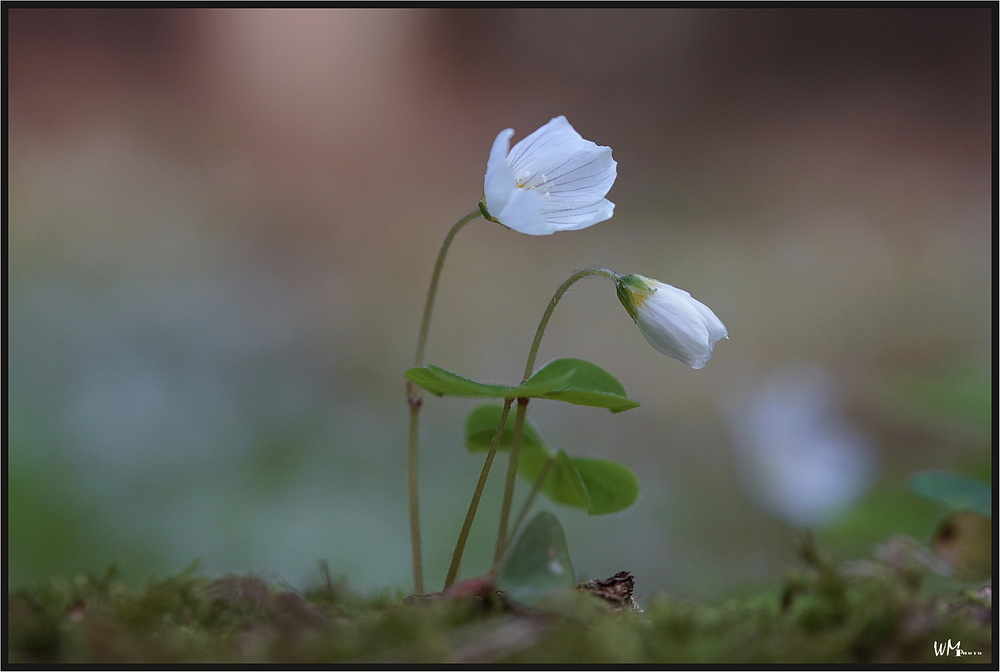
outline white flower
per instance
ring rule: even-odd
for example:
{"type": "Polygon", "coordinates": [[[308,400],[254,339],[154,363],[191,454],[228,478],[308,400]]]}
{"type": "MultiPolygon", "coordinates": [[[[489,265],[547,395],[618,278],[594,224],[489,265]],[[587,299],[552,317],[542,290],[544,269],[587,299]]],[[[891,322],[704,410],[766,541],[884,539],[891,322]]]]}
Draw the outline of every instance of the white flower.
{"type": "Polygon", "coordinates": [[[714,346],[721,338],[728,338],[727,328],[708,307],[693,298],[688,292],[640,275],[619,276],[616,286],[618,297],[648,342],[657,350],[681,361],[696,369],[703,368],[711,357],[714,346]]]}
{"type": "Polygon", "coordinates": [[[829,372],[813,362],[788,362],[761,383],[731,390],[724,406],[729,422],[739,475],[751,498],[772,514],[795,526],[821,526],[831,524],[866,492],[878,472],[878,451],[873,438],[861,427],[854,424],[844,410],[842,396],[829,372]]]}
{"type": "Polygon", "coordinates": [[[557,231],[582,229],[611,218],[615,205],[604,197],[615,181],[617,164],[611,156],[611,149],[583,139],[563,116],[558,116],[520,141],[508,151],[513,128],[499,132],[492,146],[484,182],[484,196],[481,207],[486,218],[525,234],[534,235],[548,235],[557,231]]]}

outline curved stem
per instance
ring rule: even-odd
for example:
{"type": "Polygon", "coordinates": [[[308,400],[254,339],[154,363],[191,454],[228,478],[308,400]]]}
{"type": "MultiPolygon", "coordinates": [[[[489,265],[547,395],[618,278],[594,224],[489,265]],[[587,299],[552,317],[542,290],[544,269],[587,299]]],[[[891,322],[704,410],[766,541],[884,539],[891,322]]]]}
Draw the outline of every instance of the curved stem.
{"type": "Polygon", "coordinates": [[[529,351],[522,382],[526,381],[533,373],[534,364],[542,337],[553,312],[556,306],[569,288],[582,278],[594,276],[601,276],[616,282],[621,275],[611,270],[603,268],[589,268],[574,272],[556,291],[546,308],[538,327],[529,351]]]}
{"type": "Polygon", "coordinates": [[[481,210],[477,207],[456,222],[449,231],[444,240],[438,254],[433,270],[430,284],[426,298],[414,360],[414,367],[422,366],[433,308],[441,273],[447,253],[456,234],[467,224],[477,217],[482,215],[481,210]]]}
{"type": "MultiPolygon", "coordinates": [[[[419,460],[419,415],[422,404],[421,390],[410,381],[406,381],[407,402],[409,409],[408,476],[408,499],[414,592],[418,594],[423,593],[423,572],[420,529],[418,464],[419,460]]],[[[439,251],[433,270],[430,284],[425,302],[414,360],[414,367],[422,366],[433,308],[441,273],[446,255],[455,236],[466,224],[482,214],[478,207],[454,223],[446,236],[439,251]]]]}
{"type": "Polygon", "coordinates": [[[444,585],[445,590],[451,586],[457,578],[462,558],[474,518],[476,514],[483,490],[487,479],[498,447],[505,429],[509,412],[513,399],[505,399],[498,427],[493,436],[488,453],[471,501],[453,553],[452,559],[444,585]]]}
{"type": "MultiPolygon", "coordinates": [[[[519,398],[506,478],[494,559],[494,569],[499,565],[508,544],[507,531],[515,484],[522,438],[524,419],[528,402],[528,398],[519,398]]],[[[594,276],[601,276],[616,282],[620,276],[617,272],[603,268],[590,268],[574,272],[556,291],[545,310],[539,324],[529,351],[522,383],[528,380],[532,374],[541,339],[556,306],[570,287],[582,278],[594,276]]]]}

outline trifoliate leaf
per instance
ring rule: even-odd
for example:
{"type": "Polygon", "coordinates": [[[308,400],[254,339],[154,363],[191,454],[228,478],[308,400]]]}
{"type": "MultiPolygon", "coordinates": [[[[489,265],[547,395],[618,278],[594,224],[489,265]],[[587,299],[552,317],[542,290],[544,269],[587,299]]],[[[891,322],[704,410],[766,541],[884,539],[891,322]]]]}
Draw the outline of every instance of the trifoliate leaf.
{"type": "MultiPolygon", "coordinates": [[[[561,450],[553,454],[529,421],[525,419],[522,431],[522,442],[518,471],[520,477],[533,486],[545,469],[545,477],[539,491],[554,502],[585,510],[592,516],[616,512],[625,509],[635,501],[639,488],[634,472],[628,466],[609,460],[571,457],[561,450]]],[[[502,406],[489,404],[474,409],[465,420],[466,446],[471,452],[484,452],[488,450],[502,413],[502,406]]],[[[509,451],[512,443],[514,419],[510,414],[497,450],[509,451]]]]}
{"type": "Polygon", "coordinates": [[[615,413],[637,407],[639,403],[629,399],[621,383],[612,375],[602,368],[585,360],[573,358],[562,358],[550,362],[537,371],[526,381],[525,385],[539,385],[549,388],[536,396],[543,398],[564,401],[573,404],[606,408],[615,413]]]}
{"type": "Polygon", "coordinates": [[[633,471],[625,465],[614,461],[588,458],[572,458],[572,463],[582,481],[590,502],[588,512],[591,516],[612,513],[626,509],[636,500],[639,490],[638,481],[633,471]]]}
{"type": "Polygon", "coordinates": [[[540,369],[521,385],[508,385],[484,383],[467,378],[433,365],[409,369],[404,373],[408,379],[432,393],[440,396],[483,397],[500,399],[513,398],[541,398],[608,409],[615,413],[637,407],[638,403],[628,398],[621,383],[609,373],[600,367],[584,360],[569,358],[553,360],[540,369]]]}

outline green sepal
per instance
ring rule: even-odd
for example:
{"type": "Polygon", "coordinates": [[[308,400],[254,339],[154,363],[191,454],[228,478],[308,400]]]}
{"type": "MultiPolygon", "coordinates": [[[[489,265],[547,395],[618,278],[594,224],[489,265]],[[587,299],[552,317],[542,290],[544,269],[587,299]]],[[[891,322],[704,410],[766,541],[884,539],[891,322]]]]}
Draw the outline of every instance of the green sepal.
{"type": "Polygon", "coordinates": [[[502,224],[490,214],[486,206],[485,197],[479,202],[478,206],[481,213],[484,218],[488,221],[495,223],[502,224]]]}
{"type": "Polygon", "coordinates": [[[635,322],[638,318],[638,306],[636,300],[637,296],[641,299],[639,303],[653,291],[645,277],[635,274],[629,274],[631,275],[619,276],[616,282],[616,293],[623,306],[635,322]]]}

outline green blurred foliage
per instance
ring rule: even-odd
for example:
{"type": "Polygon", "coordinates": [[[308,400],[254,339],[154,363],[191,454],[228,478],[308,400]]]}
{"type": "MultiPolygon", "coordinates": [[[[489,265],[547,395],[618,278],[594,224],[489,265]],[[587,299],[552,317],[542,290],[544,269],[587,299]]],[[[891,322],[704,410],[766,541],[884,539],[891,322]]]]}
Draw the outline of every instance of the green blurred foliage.
{"type": "MultiPolygon", "coordinates": [[[[116,533],[115,529],[101,524],[102,506],[88,497],[86,489],[78,486],[73,476],[73,467],[65,458],[55,439],[47,435],[44,424],[16,404],[9,403],[7,410],[6,519],[7,548],[6,577],[14,586],[30,578],[40,578],[56,573],[102,566],[125,557],[149,560],[163,554],[162,539],[154,533],[138,538],[116,533]]],[[[139,578],[134,572],[129,572],[128,578],[139,578]]]]}
{"type": "Polygon", "coordinates": [[[992,366],[988,362],[957,358],[946,362],[939,372],[905,372],[897,374],[886,384],[885,397],[886,408],[890,416],[903,422],[937,431],[968,436],[968,442],[988,441],[992,431],[994,415],[992,366]]]}
{"type": "MultiPolygon", "coordinates": [[[[958,445],[948,465],[963,469],[972,477],[941,471],[921,471],[903,476],[893,473],[888,475],[832,527],[822,531],[820,539],[848,555],[872,548],[896,535],[908,536],[929,547],[940,538],[941,531],[951,513],[966,510],[989,517],[994,498],[991,483],[993,471],[990,445],[993,423],[992,376],[986,364],[959,359],[938,372],[895,374],[886,385],[883,408],[889,422],[929,432],[936,441],[958,445]]],[[[987,526],[966,526],[960,542],[975,556],[977,566],[992,566],[992,536],[987,526]]],[[[978,580],[990,575],[988,571],[963,575],[966,580],[978,580]]]]}
{"type": "Polygon", "coordinates": [[[969,511],[985,517],[992,517],[993,502],[992,489],[989,484],[982,481],[961,476],[950,472],[940,471],[921,471],[911,476],[908,483],[911,490],[917,494],[942,504],[952,511],[969,511]]]}

